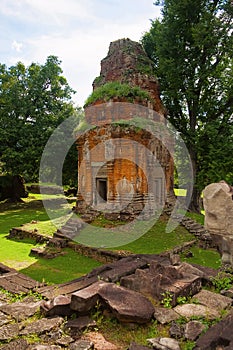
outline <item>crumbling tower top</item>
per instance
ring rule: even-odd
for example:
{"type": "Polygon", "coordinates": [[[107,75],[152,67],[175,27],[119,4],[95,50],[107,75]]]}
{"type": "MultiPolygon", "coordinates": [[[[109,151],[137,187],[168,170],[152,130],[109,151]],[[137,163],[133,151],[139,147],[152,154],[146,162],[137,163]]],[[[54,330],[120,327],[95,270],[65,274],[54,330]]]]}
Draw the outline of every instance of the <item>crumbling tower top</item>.
{"type": "MultiPolygon", "coordinates": [[[[93,81],[93,92],[87,100],[85,107],[96,106],[108,102],[127,102],[141,105],[157,112],[160,116],[164,116],[164,109],[159,94],[159,86],[153,70],[153,63],[148,57],[140,43],[127,39],[120,39],[110,43],[108,54],[101,62],[101,68],[100,75],[93,81]]],[[[86,117],[89,122],[89,113],[87,111],[86,117]]],[[[91,113],[93,117],[93,111],[91,113]]]]}

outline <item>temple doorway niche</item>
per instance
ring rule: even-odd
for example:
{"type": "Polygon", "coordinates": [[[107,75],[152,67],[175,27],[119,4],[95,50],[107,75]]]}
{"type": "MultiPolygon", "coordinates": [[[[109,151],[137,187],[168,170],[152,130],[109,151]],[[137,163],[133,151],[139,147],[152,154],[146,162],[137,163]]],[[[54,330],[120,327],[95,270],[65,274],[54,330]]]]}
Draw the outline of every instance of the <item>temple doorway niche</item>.
{"type": "Polygon", "coordinates": [[[96,178],[96,184],[97,192],[99,196],[98,195],[97,201],[98,203],[102,203],[107,201],[107,190],[108,192],[107,183],[107,178],[96,178]]]}

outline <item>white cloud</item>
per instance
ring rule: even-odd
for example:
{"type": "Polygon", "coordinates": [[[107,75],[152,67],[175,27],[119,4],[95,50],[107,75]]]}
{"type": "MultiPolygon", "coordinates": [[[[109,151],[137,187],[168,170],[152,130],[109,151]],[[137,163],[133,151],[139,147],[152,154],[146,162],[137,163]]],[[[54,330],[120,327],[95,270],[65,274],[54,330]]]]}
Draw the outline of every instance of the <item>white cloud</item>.
{"type": "MultiPolygon", "coordinates": [[[[150,28],[150,19],[158,15],[159,11],[153,4],[153,0],[128,0],[123,2],[118,0],[7,0],[1,0],[0,14],[4,19],[12,41],[11,47],[16,53],[20,53],[20,59],[26,66],[33,62],[44,64],[48,55],[56,55],[62,62],[62,67],[69,84],[77,93],[74,99],[79,105],[83,105],[84,101],[92,91],[92,83],[95,77],[99,75],[100,69],[100,61],[106,56],[110,42],[122,38],[127,37],[136,41],[140,40],[142,33],[150,28]],[[9,18],[11,26],[7,26],[9,18]]],[[[7,63],[15,64],[19,59],[19,55],[12,55],[12,50],[2,56],[7,58],[7,63]]],[[[1,47],[7,47],[7,43],[1,47]]]]}
{"type": "Polygon", "coordinates": [[[23,45],[23,44],[19,42],[18,43],[15,39],[12,43],[11,47],[13,47],[11,48],[17,52],[21,52],[23,45]]]}

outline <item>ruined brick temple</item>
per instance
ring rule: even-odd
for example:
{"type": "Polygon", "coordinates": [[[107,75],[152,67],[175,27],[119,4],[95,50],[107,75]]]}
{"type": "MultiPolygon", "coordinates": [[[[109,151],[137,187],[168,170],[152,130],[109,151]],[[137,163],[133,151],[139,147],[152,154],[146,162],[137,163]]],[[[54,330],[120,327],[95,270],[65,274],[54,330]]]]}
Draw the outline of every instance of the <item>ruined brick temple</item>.
{"type": "Polygon", "coordinates": [[[85,108],[85,128],[80,129],[77,134],[78,160],[78,192],[76,208],[77,213],[85,214],[89,211],[102,211],[111,218],[131,219],[143,212],[148,215],[152,214],[155,209],[163,207],[172,191],[173,185],[173,160],[168,149],[172,149],[172,142],[166,127],[166,121],[164,117],[164,109],[159,96],[158,84],[153,72],[152,63],[145,53],[141,45],[128,39],[121,39],[111,43],[107,57],[102,60],[100,76],[95,79],[93,85],[93,94],[88,98],[85,108]]]}

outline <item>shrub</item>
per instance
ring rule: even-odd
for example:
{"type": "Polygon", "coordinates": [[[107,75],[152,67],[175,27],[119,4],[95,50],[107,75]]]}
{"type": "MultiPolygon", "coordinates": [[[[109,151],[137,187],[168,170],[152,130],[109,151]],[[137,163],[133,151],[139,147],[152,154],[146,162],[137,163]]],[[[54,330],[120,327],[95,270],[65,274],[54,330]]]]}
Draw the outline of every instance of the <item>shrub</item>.
{"type": "Polygon", "coordinates": [[[114,98],[125,98],[127,101],[132,102],[136,99],[141,100],[139,101],[148,100],[146,101],[151,100],[149,93],[137,86],[133,86],[133,87],[128,84],[115,81],[116,82],[111,82],[107,83],[102,86],[99,87],[95,90],[93,92],[88,98],[84,106],[85,107],[99,100],[106,102],[114,98]]]}

